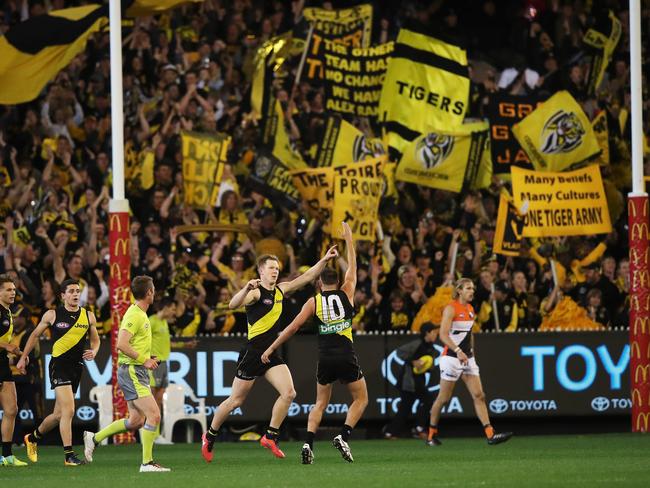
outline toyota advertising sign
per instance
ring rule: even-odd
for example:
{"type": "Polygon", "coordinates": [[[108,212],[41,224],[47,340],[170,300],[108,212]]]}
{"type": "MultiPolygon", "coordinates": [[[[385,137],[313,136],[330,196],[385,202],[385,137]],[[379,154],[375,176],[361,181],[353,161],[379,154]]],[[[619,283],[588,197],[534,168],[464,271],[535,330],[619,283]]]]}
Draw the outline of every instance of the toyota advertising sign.
{"type": "MultiPolygon", "coordinates": [[[[495,417],[512,417],[610,415],[630,414],[631,405],[629,386],[629,347],[627,331],[609,332],[477,334],[475,338],[477,360],[487,397],[490,414],[495,417]]],[[[197,396],[206,398],[208,418],[230,393],[239,351],[244,342],[243,338],[200,338],[172,351],[169,363],[169,382],[190,386],[197,396]]],[[[355,337],[355,347],[368,385],[369,404],[363,418],[380,421],[395,414],[399,401],[399,392],[395,385],[403,363],[394,351],[401,345],[419,337],[414,335],[363,335],[355,337]]],[[[317,341],[315,336],[299,335],[284,346],[283,355],[292,373],[297,395],[289,410],[288,420],[305,420],[315,400],[317,341]]],[[[87,364],[76,399],[75,423],[92,423],[97,421],[97,404],[89,402],[89,391],[93,386],[111,383],[109,341],[103,340],[97,359],[87,364]]],[[[231,413],[232,420],[259,421],[268,420],[277,394],[265,380],[260,380],[243,405],[231,413]]],[[[444,411],[446,416],[474,418],[473,401],[463,385],[459,385],[444,411]]],[[[326,415],[343,419],[347,412],[349,397],[345,387],[336,386],[326,415]]],[[[435,370],[426,374],[427,388],[435,395],[438,390],[439,373],[435,370]]],[[[44,380],[46,410],[52,411],[54,396],[46,374],[44,380]]],[[[50,359],[51,343],[43,340],[41,347],[45,372],[50,359]]],[[[185,408],[189,411],[198,408],[188,400],[185,408]]],[[[437,348],[436,369],[443,348],[437,348]]],[[[21,418],[30,418],[30,411],[21,412],[21,418]]]]}

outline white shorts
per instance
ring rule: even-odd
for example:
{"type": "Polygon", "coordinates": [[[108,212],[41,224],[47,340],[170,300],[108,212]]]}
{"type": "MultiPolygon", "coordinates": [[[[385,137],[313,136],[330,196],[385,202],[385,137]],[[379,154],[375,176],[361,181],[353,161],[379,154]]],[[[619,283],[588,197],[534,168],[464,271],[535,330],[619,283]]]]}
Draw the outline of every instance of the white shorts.
{"type": "Polygon", "coordinates": [[[479,374],[479,368],[474,357],[469,358],[467,365],[463,366],[458,358],[445,355],[440,358],[439,366],[440,368],[440,376],[443,380],[456,382],[463,374],[478,376],[479,374]]]}

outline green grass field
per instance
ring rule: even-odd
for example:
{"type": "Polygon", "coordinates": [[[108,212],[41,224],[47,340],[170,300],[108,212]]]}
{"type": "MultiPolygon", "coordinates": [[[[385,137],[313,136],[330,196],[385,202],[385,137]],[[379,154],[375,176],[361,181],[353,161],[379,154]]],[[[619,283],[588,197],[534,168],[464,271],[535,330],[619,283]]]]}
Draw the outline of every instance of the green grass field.
{"type": "MultiPolygon", "coordinates": [[[[429,448],[418,440],[372,441],[350,441],[355,461],[352,465],[344,462],[337,451],[325,440],[315,444],[315,463],[310,466],[300,464],[300,444],[295,442],[281,443],[288,458],[279,460],[255,443],[223,443],[215,445],[215,460],[207,465],[200,456],[198,445],[155,446],[156,461],[173,469],[171,473],[139,473],[140,445],[102,447],[97,450],[93,464],[76,468],[63,468],[61,447],[42,447],[39,452],[39,462],[26,468],[0,468],[1,486],[14,486],[26,482],[38,488],[84,486],[95,488],[108,486],[145,488],[150,487],[198,488],[215,486],[256,488],[271,487],[331,486],[358,487],[469,486],[650,486],[650,435],[608,434],[601,435],[516,437],[504,445],[489,446],[480,438],[444,439],[441,447],[429,448]]],[[[19,457],[26,460],[24,448],[14,450],[19,457]]]]}

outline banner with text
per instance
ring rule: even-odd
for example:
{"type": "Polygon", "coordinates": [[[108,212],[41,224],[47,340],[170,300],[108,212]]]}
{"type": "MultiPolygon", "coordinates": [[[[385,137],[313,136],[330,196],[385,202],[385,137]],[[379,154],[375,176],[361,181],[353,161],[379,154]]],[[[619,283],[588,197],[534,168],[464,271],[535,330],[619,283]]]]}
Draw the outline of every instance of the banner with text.
{"type": "Polygon", "coordinates": [[[274,203],[278,203],[292,210],[296,208],[300,201],[300,195],[293,184],[291,176],[287,168],[274,156],[266,151],[260,151],[256,156],[252,169],[247,181],[248,185],[255,191],[259,192],[274,203]]]}
{"type": "Polygon", "coordinates": [[[181,132],[183,165],[184,203],[195,208],[203,209],[208,205],[212,206],[216,205],[225,162],[227,161],[227,153],[230,142],[230,137],[224,134],[219,134],[215,136],[202,134],[194,132],[181,132]]]}
{"type": "Polygon", "coordinates": [[[511,197],[504,192],[501,192],[500,197],[497,220],[493,245],[493,253],[509,256],[519,256],[523,231],[524,221],[514,205],[511,197]]]}
{"type": "Polygon", "coordinates": [[[293,182],[299,193],[309,213],[323,222],[323,231],[329,232],[331,220],[331,213],[333,206],[334,170],[330,167],[324,168],[310,168],[290,171],[293,182]]]}
{"type": "Polygon", "coordinates": [[[316,80],[322,80],[325,90],[325,109],[331,111],[354,116],[377,117],[379,100],[386,73],[389,58],[394,46],[393,42],[367,47],[357,47],[349,46],[325,35],[320,32],[314,32],[309,48],[314,57],[319,56],[309,65],[305,75],[305,79],[316,80]]]}
{"type": "Polygon", "coordinates": [[[486,114],[490,122],[491,150],[494,174],[500,177],[510,179],[510,167],[515,166],[530,170],[534,169],[527,154],[512,133],[512,127],[532,112],[540,103],[538,98],[534,96],[518,96],[498,92],[490,95],[488,104],[486,108],[486,114]]]}
{"type": "Polygon", "coordinates": [[[355,240],[374,241],[376,237],[375,230],[378,217],[379,204],[384,184],[383,179],[351,176],[341,176],[337,175],[334,179],[334,206],[332,214],[332,222],[339,222],[346,221],[350,226],[355,240]]]}
{"type": "Polygon", "coordinates": [[[524,218],[523,237],[547,237],[585,235],[591,235],[611,232],[612,228],[608,206],[599,167],[598,165],[591,165],[580,170],[558,173],[531,171],[512,167],[512,183],[514,203],[517,208],[521,208],[524,201],[529,200],[529,209],[524,218]]]}
{"type": "Polygon", "coordinates": [[[599,154],[600,148],[591,124],[581,107],[568,91],[559,91],[512,128],[513,133],[528,155],[535,169],[539,171],[562,171],[574,168],[591,159],[599,154]]]}
{"type": "Polygon", "coordinates": [[[401,154],[409,143],[422,133],[438,130],[450,131],[461,125],[467,111],[470,83],[468,72],[466,51],[459,47],[425,35],[405,29],[401,29],[387,70],[379,104],[379,120],[385,123],[388,137],[388,144],[401,154]]]}
{"type": "Polygon", "coordinates": [[[370,43],[371,37],[373,13],[373,6],[370,4],[362,4],[352,8],[333,10],[329,10],[321,8],[311,7],[303,9],[303,16],[308,22],[314,26],[314,30],[321,31],[326,35],[338,38],[348,44],[365,47],[370,43]]]}

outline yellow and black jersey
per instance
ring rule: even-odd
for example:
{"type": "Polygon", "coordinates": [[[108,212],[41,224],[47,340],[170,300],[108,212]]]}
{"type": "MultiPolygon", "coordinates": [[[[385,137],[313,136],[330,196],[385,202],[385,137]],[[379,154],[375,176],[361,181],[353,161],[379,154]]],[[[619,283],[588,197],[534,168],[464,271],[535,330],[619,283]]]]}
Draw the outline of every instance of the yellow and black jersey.
{"type": "Polygon", "coordinates": [[[82,362],[82,358],[90,325],[89,322],[88,312],[85,308],[81,307],[76,311],[69,311],[63,306],[58,306],[55,311],[56,315],[53,324],[50,326],[53,342],[52,357],[67,362],[82,362]]]}
{"type": "Polygon", "coordinates": [[[275,339],[279,331],[279,326],[278,321],[282,313],[284,296],[279,287],[275,287],[274,290],[269,290],[261,286],[259,287],[260,295],[259,300],[247,306],[246,311],[248,326],[248,344],[257,349],[265,350],[275,339]]]}
{"type": "MultiPolygon", "coordinates": [[[[10,343],[12,339],[13,333],[13,318],[11,310],[0,305],[0,342],[6,343],[10,343]]],[[[0,357],[7,358],[7,352],[4,348],[0,350],[0,357]]]]}
{"type": "Polygon", "coordinates": [[[354,308],[350,302],[345,292],[338,290],[333,290],[329,291],[324,291],[315,295],[315,318],[317,323],[319,338],[319,350],[324,351],[340,350],[344,351],[353,349],[351,346],[353,341],[352,332],[352,323],[354,316],[354,308]]]}

